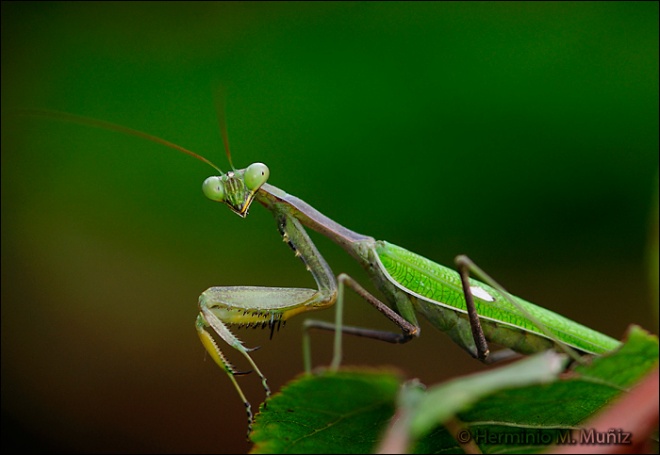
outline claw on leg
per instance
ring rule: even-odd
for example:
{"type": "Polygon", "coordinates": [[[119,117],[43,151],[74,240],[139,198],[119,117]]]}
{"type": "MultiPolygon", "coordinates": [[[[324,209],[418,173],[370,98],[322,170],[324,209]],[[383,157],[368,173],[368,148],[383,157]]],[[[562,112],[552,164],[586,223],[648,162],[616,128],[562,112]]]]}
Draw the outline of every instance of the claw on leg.
{"type": "MultiPolygon", "coordinates": [[[[245,396],[236,379],[236,376],[250,373],[252,370],[242,372],[235,369],[229,362],[222,352],[213,338],[206,329],[209,325],[201,313],[197,319],[196,326],[199,337],[206,350],[217,365],[225,371],[232,382],[240,398],[243,402],[246,410],[248,421],[248,427],[247,431],[248,437],[252,430],[253,414],[251,409],[251,405],[245,396]]],[[[249,360],[252,365],[262,379],[262,383],[265,389],[268,398],[270,395],[270,390],[266,382],[266,378],[263,376],[245,350],[239,349],[249,360]]]]}

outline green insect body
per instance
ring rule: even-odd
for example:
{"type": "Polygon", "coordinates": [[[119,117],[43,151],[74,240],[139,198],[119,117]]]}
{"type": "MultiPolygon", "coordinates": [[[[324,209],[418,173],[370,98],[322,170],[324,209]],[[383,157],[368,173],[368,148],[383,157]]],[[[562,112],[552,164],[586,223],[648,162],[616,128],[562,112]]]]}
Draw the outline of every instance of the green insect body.
{"type": "MultiPolygon", "coordinates": [[[[249,354],[250,350],[230,331],[230,326],[260,326],[275,331],[288,319],[302,313],[336,306],[335,323],[305,320],[303,346],[306,370],[311,368],[308,330],[315,329],[335,331],[334,352],[331,368],[337,368],[341,360],[341,334],[359,335],[393,343],[404,343],[421,334],[416,314],[421,313],[438,329],[445,332],[459,345],[474,357],[484,361],[493,360],[487,343],[492,342],[510,350],[526,354],[554,348],[584,354],[600,355],[620,347],[620,342],[550,311],[507,293],[466,257],[456,257],[457,272],[393,244],[354,232],[324,215],[302,200],[266,183],[269,177],[268,167],[259,162],[242,169],[224,173],[206,158],[161,138],[108,122],[57,112],[38,110],[21,110],[18,114],[48,117],[129,134],[161,144],[193,157],[211,166],[222,175],[207,178],[201,188],[210,200],[225,204],[235,213],[244,218],[255,200],[272,213],[283,239],[303,262],[316,282],[317,289],[245,286],[210,287],[200,297],[196,328],[203,345],[211,357],[228,375],[246,407],[249,423],[252,418],[251,407],[235,378],[240,373],[231,365],[211,333],[242,354],[261,379],[266,395],[271,394],[265,377],[249,354]],[[361,287],[357,281],[345,274],[335,275],[306,232],[306,228],[312,229],[334,241],[359,262],[384,297],[383,302],[361,287]],[[344,292],[346,285],[399,327],[401,334],[342,325],[344,292]],[[478,274],[489,285],[468,277],[469,272],[478,274]]],[[[224,137],[227,156],[232,160],[224,137]]]]}

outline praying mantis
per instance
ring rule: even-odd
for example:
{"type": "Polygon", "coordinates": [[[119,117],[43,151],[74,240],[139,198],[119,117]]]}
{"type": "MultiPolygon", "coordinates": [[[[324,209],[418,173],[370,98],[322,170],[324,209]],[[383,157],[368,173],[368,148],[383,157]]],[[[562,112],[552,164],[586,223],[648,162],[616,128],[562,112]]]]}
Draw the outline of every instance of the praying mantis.
{"type": "MultiPolygon", "coordinates": [[[[231,326],[260,326],[273,331],[287,320],[299,314],[336,306],[335,323],[307,319],[303,326],[303,355],[306,372],[311,371],[309,331],[315,329],[334,331],[334,353],[329,369],[337,370],[342,360],[342,334],[361,336],[393,343],[404,343],[420,335],[417,313],[422,314],[433,326],[442,331],[473,357],[484,362],[491,362],[517,354],[530,354],[549,349],[560,349],[579,354],[601,355],[620,346],[619,341],[508,293],[465,256],[456,257],[456,270],[443,266],[394,244],[352,231],[326,216],[302,200],[268,183],[270,171],[264,163],[256,163],[224,173],[207,158],[155,136],[112,123],[58,112],[31,110],[20,113],[50,117],[117,131],[147,139],[189,155],[213,167],[220,175],[207,178],[202,185],[203,194],[212,201],[223,203],[243,219],[247,216],[252,203],[256,201],[273,214],[281,237],[302,261],[316,282],[316,289],[248,286],[210,287],[199,296],[199,312],[195,325],[201,342],[215,363],[227,373],[246,408],[249,433],[253,416],[251,407],[236,378],[241,373],[230,363],[216,340],[220,339],[243,355],[260,378],[267,397],[271,394],[266,378],[249,354],[253,349],[247,348],[230,330],[231,326]],[[383,297],[379,299],[345,273],[336,276],[305,230],[311,229],[329,238],[341,247],[363,268],[383,297]],[[398,327],[400,331],[394,332],[342,325],[345,287],[350,288],[398,327]],[[500,345],[505,350],[491,353],[489,343],[500,345]],[[470,273],[478,275],[484,282],[470,278],[470,273]]],[[[226,132],[223,127],[223,138],[230,165],[231,159],[226,132]]]]}

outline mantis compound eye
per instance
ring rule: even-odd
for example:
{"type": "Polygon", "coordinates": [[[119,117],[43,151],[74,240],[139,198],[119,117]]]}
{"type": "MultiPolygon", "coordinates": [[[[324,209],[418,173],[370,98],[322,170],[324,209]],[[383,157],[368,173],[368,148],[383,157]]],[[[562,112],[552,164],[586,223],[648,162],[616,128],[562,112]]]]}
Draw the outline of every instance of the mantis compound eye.
{"type": "Polygon", "coordinates": [[[245,170],[244,179],[245,184],[248,189],[253,192],[257,191],[269,178],[269,169],[265,164],[261,163],[253,163],[245,170]]]}
{"type": "Polygon", "coordinates": [[[214,201],[221,202],[225,202],[225,189],[221,177],[213,176],[206,179],[203,184],[202,189],[205,196],[210,199],[214,201]]]}

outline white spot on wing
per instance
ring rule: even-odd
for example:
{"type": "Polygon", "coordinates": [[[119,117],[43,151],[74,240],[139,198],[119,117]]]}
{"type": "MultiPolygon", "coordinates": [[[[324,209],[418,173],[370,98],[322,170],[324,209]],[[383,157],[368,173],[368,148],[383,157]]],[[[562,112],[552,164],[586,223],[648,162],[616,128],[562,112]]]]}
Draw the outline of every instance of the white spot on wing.
{"type": "Polygon", "coordinates": [[[483,289],[479,287],[475,286],[471,286],[470,289],[473,295],[474,296],[479,298],[485,301],[487,301],[491,302],[495,300],[493,296],[492,296],[483,289]]]}

